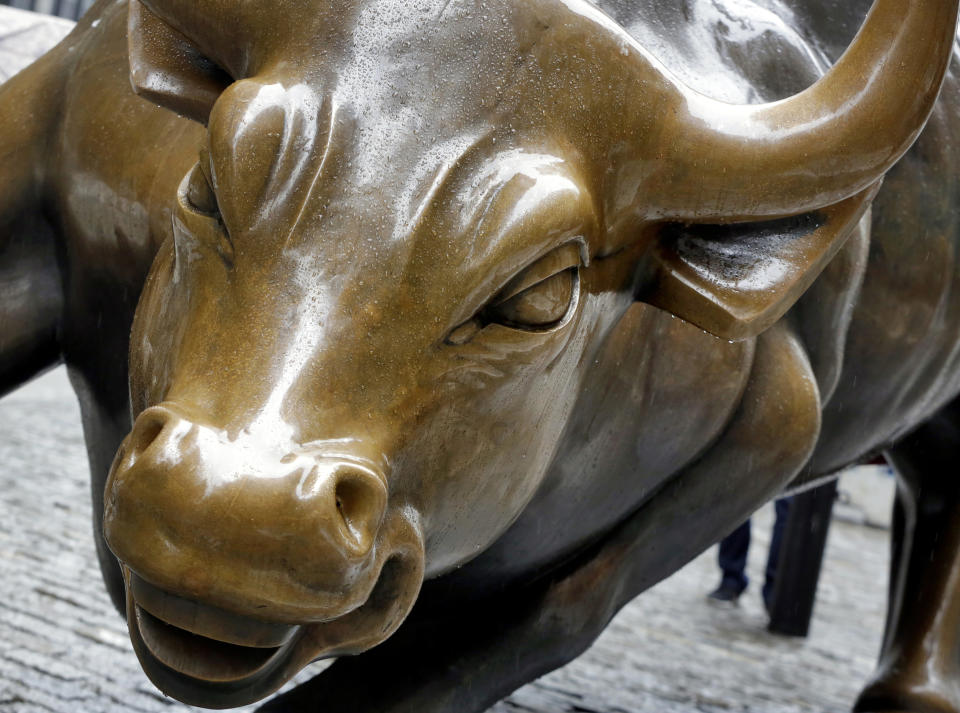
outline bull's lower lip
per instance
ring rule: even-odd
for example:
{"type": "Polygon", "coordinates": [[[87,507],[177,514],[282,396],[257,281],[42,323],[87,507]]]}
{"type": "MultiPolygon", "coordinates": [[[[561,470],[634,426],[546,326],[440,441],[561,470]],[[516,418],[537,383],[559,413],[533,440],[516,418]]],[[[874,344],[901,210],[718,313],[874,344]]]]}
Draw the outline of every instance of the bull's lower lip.
{"type": "Polygon", "coordinates": [[[252,679],[271,666],[272,661],[296,636],[299,626],[254,620],[170,594],[153,586],[134,573],[128,572],[127,582],[132,604],[131,627],[135,626],[143,643],[157,661],[172,670],[193,678],[216,684],[232,683],[252,679]]]}
{"type": "Polygon", "coordinates": [[[134,602],[134,610],[137,628],[143,642],[158,661],[169,668],[182,674],[213,683],[230,683],[244,680],[254,676],[265,668],[283,647],[255,647],[232,644],[196,634],[168,623],[152,615],[134,602]]]}
{"type": "Polygon", "coordinates": [[[162,690],[186,703],[212,708],[226,708],[246,704],[278,688],[288,676],[288,664],[303,627],[278,625],[242,619],[226,612],[212,612],[201,606],[191,612],[190,605],[158,590],[127,570],[127,618],[132,643],[145,672],[162,690]],[[151,613],[148,607],[159,613],[161,609],[182,623],[178,617],[193,618],[190,628],[216,634],[217,638],[203,635],[174,624],[151,613]],[[136,595],[143,597],[143,606],[136,595]],[[202,615],[192,617],[198,610],[202,615]]]}

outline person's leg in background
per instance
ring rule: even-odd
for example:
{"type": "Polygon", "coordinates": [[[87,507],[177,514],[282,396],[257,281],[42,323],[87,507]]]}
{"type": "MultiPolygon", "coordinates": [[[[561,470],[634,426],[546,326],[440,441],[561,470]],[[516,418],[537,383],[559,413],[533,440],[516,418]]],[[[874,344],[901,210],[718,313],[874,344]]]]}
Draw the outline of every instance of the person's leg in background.
{"type": "Polygon", "coordinates": [[[720,542],[718,554],[718,563],[722,573],[722,578],[719,586],[707,596],[711,599],[724,602],[735,602],[747,587],[749,582],[746,572],[746,567],[751,537],[749,519],[720,542]]]}
{"type": "Polygon", "coordinates": [[[775,587],[776,577],[783,534],[788,517],[792,498],[788,497],[775,501],[775,521],[773,526],[765,574],[765,580],[762,591],[762,595],[765,608],[769,613],[775,587]]]}

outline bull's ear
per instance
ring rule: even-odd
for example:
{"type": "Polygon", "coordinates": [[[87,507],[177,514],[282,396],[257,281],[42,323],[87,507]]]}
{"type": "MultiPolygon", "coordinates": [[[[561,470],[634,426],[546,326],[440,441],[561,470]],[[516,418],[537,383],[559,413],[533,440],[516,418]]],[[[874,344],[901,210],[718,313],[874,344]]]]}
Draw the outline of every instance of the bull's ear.
{"type": "Polygon", "coordinates": [[[206,124],[215,101],[232,80],[228,74],[201,53],[189,39],[154,14],[139,0],[130,0],[128,20],[128,51],[131,81],[135,92],[159,105],[202,123],[206,124]]]}
{"type": "Polygon", "coordinates": [[[717,336],[731,340],[752,337],[767,329],[785,313],[812,283],[838,251],[868,208],[879,187],[879,182],[866,191],[825,209],[779,220],[725,225],[666,225],[649,252],[638,282],[637,299],[663,309],[717,336]]]}

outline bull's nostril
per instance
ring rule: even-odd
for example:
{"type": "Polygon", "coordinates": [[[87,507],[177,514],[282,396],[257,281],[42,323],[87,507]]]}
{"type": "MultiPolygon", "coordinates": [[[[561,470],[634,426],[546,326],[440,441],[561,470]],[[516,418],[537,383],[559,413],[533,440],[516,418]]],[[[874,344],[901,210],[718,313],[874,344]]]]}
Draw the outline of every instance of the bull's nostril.
{"type": "Polygon", "coordinates": [[[370,549],[383,516],[385,499],[382,486],[375,476],[352,472],[339,474],[334,493],[337,509],[353,542],[360,551],[365,552],[370,549]]]}

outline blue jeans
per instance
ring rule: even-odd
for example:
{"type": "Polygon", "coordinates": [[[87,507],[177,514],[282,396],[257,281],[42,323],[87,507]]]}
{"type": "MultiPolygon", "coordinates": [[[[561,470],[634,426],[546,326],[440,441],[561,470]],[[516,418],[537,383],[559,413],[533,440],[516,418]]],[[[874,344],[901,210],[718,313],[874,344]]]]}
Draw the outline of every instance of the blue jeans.
{"type": "MultiPolygon", "coordinates": [[[[729,535],[721,541],[718,554],[718,561],[722,574],[721,586],[733,589],[741,593],[747,588],[749,581],[746,571],[747,558],[751,539],[751,526],[749,518],[729,535]]],[[[783,533],[792,498],[781,498],[775,502],[775,510],[776,514],[767,561],[763,591],[764,601],[769,605],[772,600],[783,533]]]]}

